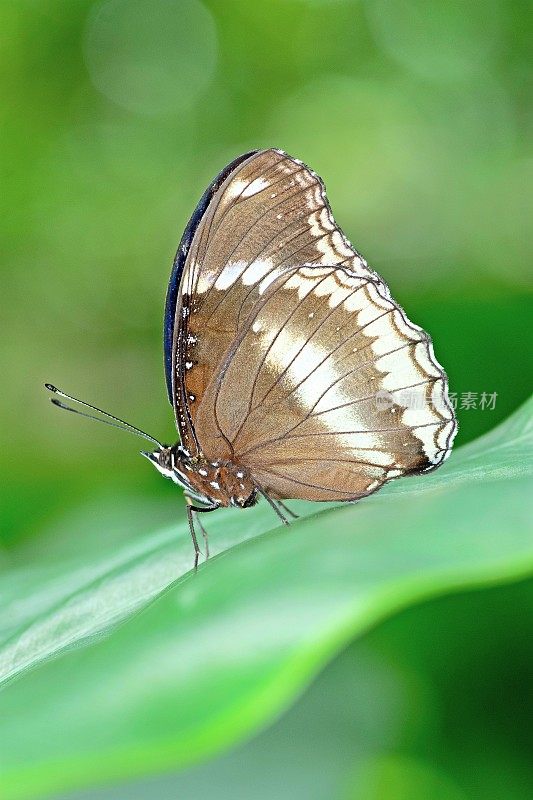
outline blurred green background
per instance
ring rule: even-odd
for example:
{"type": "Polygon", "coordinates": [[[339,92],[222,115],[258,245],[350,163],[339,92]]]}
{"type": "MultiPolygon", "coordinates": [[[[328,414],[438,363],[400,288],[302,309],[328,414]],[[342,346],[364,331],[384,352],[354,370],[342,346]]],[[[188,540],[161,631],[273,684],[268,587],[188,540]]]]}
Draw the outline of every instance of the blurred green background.
{"type": "MultiPolygon", "coordinates": [[[[205,186],[227,161],[251,147],[278,146],[309,163],[325,180],[334,214],[350,239],[384,278],[411,318],[429,330],[458,400],[459,446],[493,427],[528,397],[532,370],[528,342],[532,279],[526,225],[532,166],[528,137],[531,120],[526,100],[531,77],[527,29],[529,5],[521,0],[408,0],[396,3],[383,0],[108,0],[101,2],[54,0],[5,0],[0,6],[3,189],[0,215],[3,324],[0,346],[3,369],[2,408],[0,567],[21,562],[55,538],[65,550],[82,547],[96,514],[121,531],[172,520],[181,513],[181,497],[139,458],[134,439],[52,410],[41,387],[46,379],[125,418],[170,442],[175,430],[164,387],[161,344],[162,310],[170,264],[185,224],[205,186]],[[494,408],[479,408],[481,393],[497,394],[494,408]],[[465,393],[477,394],[478,408],[463,407],[465,393]]],[[[414,754],[405,753],[384,720],[367,780],[384,780],[389,789],[368,790],[364,798],[417,799],[413,785],[429,786],[419,797],[456,798],[490,797],[482,787],[498,772],[494,797],[525,798],[533,793],[525,740],[512,729],[525,656],[519,645],[508,646],[514,618],[533,597],[529,586],[443,601],[434,613],[407,612],[368,640],[369,658],[379,663],[381,648],[407,656],[414,695],[408,693],[408,713],[421,745],[414,754]],[[469,634],[470,614],[488,621],[477,636],[469,634]],[[431,652],[437,624],[441,637],[438,670],[431,652]],[[443,737],[454,738],[454,753],[448,757],[443,737]],[[457,747],[458,720],[464,742],[457,747]]],[[[313,720],[342,704],[334,679],[320,682],[313,720]]],[[[341,684],[349,702],[348,653],[329,669],[345,670],[341,684]]],[[[302,777],[316,756],[295,750],[302,777]]],[[[273,766],[267,756],[256,759],[257,775],[273,766]]],[[[307,714],[304,700],[291,713],[298,731],[298,713],[307,714]]],[[[360,797],[346,785],[342,797],[360,797]]],[[[152,796],[148,784],[136,796],[152,796]]],[[[525,637],[523,618],[516,636],[525,637]]],[[[119,797],[134,797],[130,787],[119,797]]]]}

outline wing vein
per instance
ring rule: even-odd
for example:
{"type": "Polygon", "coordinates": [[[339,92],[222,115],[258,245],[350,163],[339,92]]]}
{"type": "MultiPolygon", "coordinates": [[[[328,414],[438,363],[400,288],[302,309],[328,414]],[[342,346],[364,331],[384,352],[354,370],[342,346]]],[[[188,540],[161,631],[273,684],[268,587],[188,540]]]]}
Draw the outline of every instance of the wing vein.
{"type": "MultiPolygon", "coordinates": [[[[424,428],[443,424],[439,421],[417,425],[388,428],[364,430],[328,431],[291,435],[288,439],[300,439],[321,436],[333,436],[375,433],[399,432],[402,430],[416,430],[420,428],[424,428]]],[[[239,454],[240,458],[260,448],[264,448],[268,444],[272,444],[280,441],[286,438],[286,433],[268,440],[264,440],[239,454]]],[[[357,447],[354,449],[363,449],[357,447]]]]}
{"type": "MultiPolygon", "coordinates": [[[[376,395],[375,391],[374,393],[365,397],[356,399],[319,412],[309,414],[307,418],[316,417],[328,413],[368,400],[374,399],[376,395]]],[[[391,391],[391,394],[403,391],[407,389],[415,388],[422,385],[433,383],[442,379],[439,377],[433,377],[426,380],[415,383],[408,386],[399,387],[391,391]]]]}

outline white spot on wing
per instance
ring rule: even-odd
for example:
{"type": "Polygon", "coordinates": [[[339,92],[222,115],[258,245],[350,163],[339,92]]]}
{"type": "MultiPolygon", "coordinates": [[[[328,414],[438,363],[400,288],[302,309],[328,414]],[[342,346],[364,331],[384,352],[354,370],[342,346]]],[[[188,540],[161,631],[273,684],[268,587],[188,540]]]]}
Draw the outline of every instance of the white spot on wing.
{"type": "MultiPolygon", "coordinates": [[[[354,398],[342,389],[342,383],[337,380],[342,374],[332,358],[327,358],[330,352],[329,348],[321,346],[320,342],[302,336],[297,342],[287,331],[282,331],[277,338],[275,346],[270,350],[266,360],[269,367],[278,374],[286,370],[283,381],[289,386],[298,386],[293,395],[301,408],[307,413],[314,406],[313,413],[349,403],[354,398]],[[301,351],[287,368],[287,353],[301,349],[301,351]],[[320,396],[327,388],[327,394],[320,400],[320,396]]],[[[319,422],[328,431],[354,430],[363,430],[367,427],[361,411],[355,404],[344,408],[330,415],[322,415],[319,422]]]]}
{"type": "Polygon", "coordinates": [[[232,286],[241,276],[246,269],[246,262],[242,260],[227,263],[218,277],[213,287],[218,290],[225,290],[232,286]]]}
{"type": "Polygon", "coordinates": [[[242,179],[235,178],[231,182],[227,188],[226,192],[229,197],[234,198],[240,196],[247,185],[247,181],[242,179]]]}
{"type": "Polygon", "coordinates": [[[242,280],[245,285],[252,285],[260,282],[273,267],[273,261],[267,258],[257,260],[251,263],[243,273],[242,280]]]}
{"type": "Polygon", "coordinates": [[[269,182],[262,177],[259,177],[254,180],[242,191],[241,196],[244,197],[249,197],[259,192],[263,189],[269,186],[269,182]]]}

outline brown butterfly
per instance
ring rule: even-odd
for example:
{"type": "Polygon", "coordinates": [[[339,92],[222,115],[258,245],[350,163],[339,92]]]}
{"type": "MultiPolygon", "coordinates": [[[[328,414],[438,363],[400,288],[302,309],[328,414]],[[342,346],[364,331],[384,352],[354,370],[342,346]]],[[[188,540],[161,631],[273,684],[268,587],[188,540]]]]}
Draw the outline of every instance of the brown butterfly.
{"type": "MultiPolygon", "coordinates": [[[[196,566],[200,552],[195,532],[195,515],[230,505],[248,509],[262,494],[286,524],[284,499],[354,501],[371,494],[393,478],[432,471],[449,456],[457,425],[448,397],[446,375],[436,360],[429,335],[408,320],[383,281],[356,252],[333,219],[321,179],[302,162],[275,148],[246,153],[229,164],[208,187],[186,227],[175,259],[167,293],[164,329],[166,380],[180,438],[174,446],[165,446],[114,416],[110,418],[158,444],[155,451],[144,454],[162,474],[184,488],[196,566]]],[[[48,384],[48,388],[66,398],[75,400],[48,384]]],[[[55,405],[72,410],[54,398],[55,405]]]]}

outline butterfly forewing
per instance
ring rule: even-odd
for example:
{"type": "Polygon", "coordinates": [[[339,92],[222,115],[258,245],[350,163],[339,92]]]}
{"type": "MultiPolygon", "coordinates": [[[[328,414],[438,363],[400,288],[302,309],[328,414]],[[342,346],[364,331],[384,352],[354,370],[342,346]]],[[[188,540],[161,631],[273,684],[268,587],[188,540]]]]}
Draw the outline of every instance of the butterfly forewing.
{"type": "Polygon", "coordinates": [[[218,176],[204,195],[184,235],[176,260],[180,265],[170,282],[166,318],[167,382],[171,388],[178,425],[182,439],[192,453],[197,449],[193,427],[200,401],[217,365],[247,318],[255,301],[255,288],[259,282],[263,289],[287,267],[309,263],[317,264],[346,263],[356,274],[371,275],[364,261],[351,247],[333,219],[321,180],[302,163],[277,150],[265,150],[238,159],[218,176]]]}
{"type": "Polygon", "coordinates": [[[321,500],[357,498],[374,490],[389,478],[438,466],[449,452],[455,429],[454,414],[447,400],[446,377],[434,357],[429,336],[407,319],[380,279],[349,244],[333,220],[320,179],[302,163],[274,149],[242,158],[212,186],[188,241],[176,303],[172,355],[174,403],[182,441],[192,454],[201,451],[211,460],[227,459],[246,468],[261,487],[274,496],[321,500]]]}

